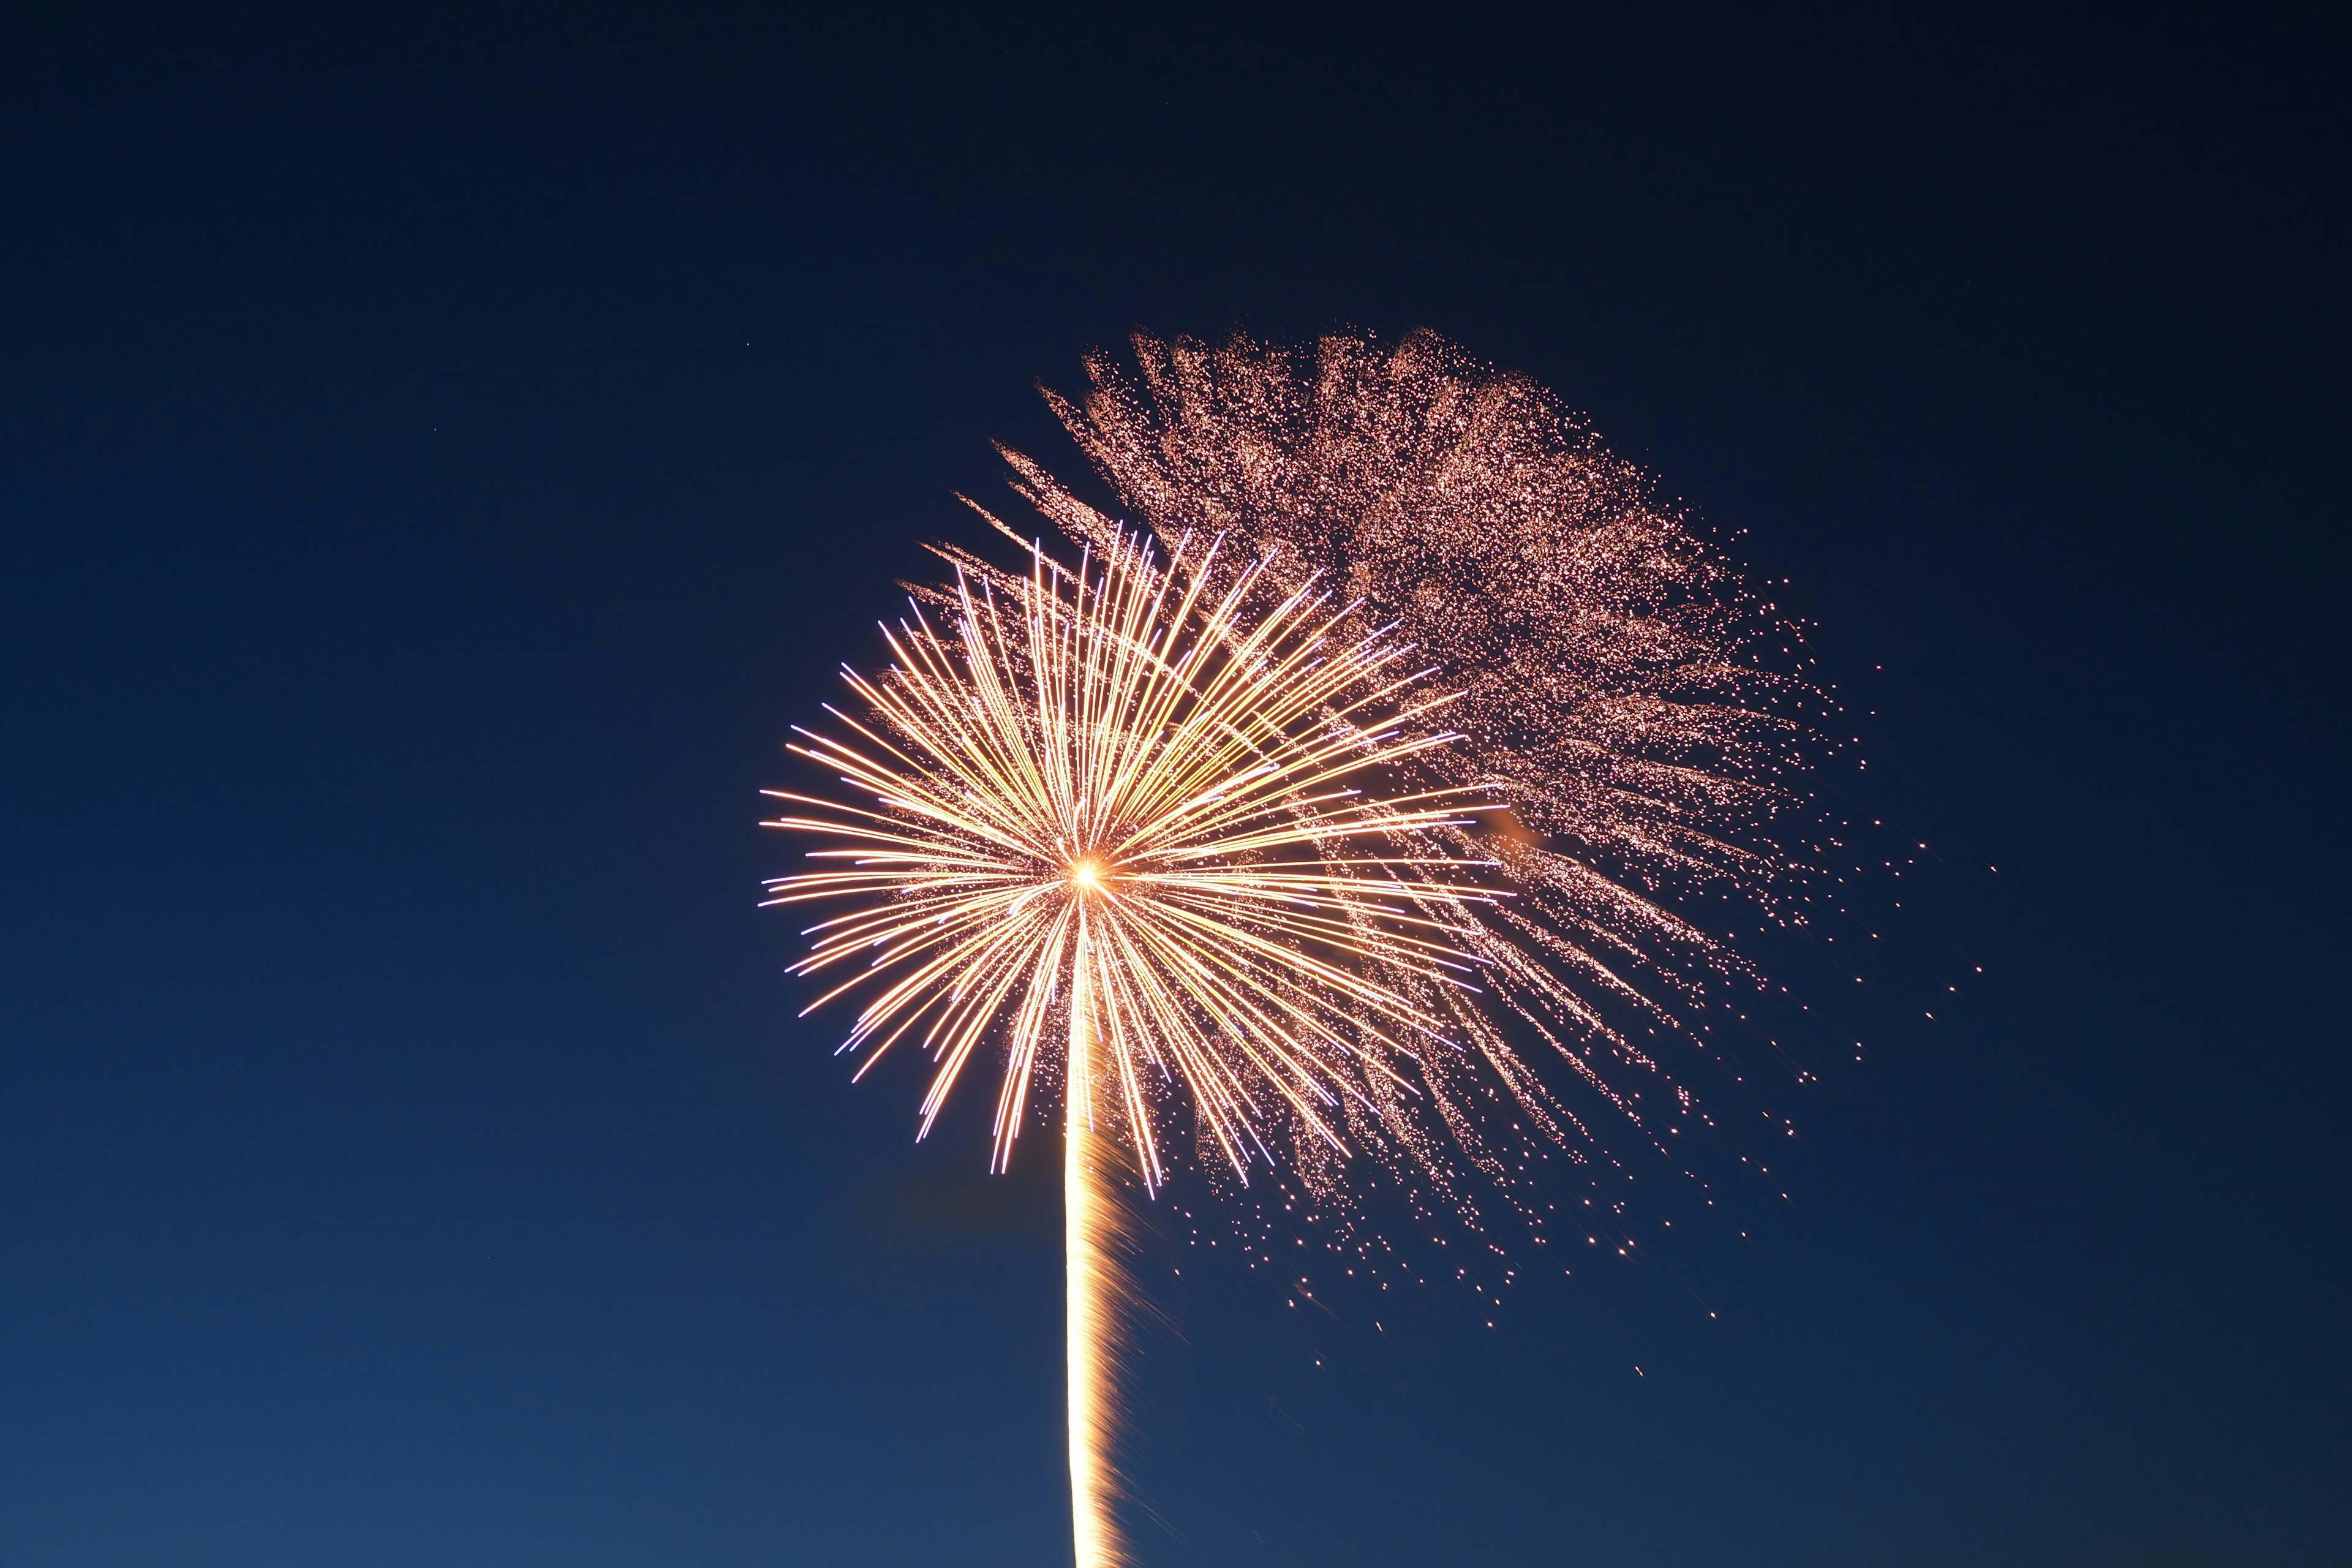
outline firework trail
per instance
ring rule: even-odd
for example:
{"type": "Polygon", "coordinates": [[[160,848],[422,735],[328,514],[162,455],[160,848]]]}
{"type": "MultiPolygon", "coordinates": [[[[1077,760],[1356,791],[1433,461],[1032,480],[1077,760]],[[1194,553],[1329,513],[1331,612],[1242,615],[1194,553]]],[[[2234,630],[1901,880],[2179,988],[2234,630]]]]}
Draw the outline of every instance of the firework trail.
{"type": "Polygon", "coordinates": [[[1673,906],[1711,898],[1770,902],[1796,863],[1772,834],[1803,761],[1802,682],[1764,656],[1775,624],[1713,552],[1544,394],[1423,334],[1390,352],[1360,336],[1328,340],[1317,353],[1137,340],[1140,386],[1097,359],[1086,401],[1053,404],[1139,528],[1112,520],[1014,452],[1015,489],[1073,542],[1072,557],[1033,542],[1021,572],[942,547],[953,582],[919,592],[877,678],[844,671],[857,705],[792,748],[838,779],[848,799],[771,791],[792,811],[769,824],[814,837],[813,869],[771,881],[769,902],[827,908],[796,971],[830,983],[810,1009],[855,993],[861,1007],[844,1045],[866,1071],[903,1041],[932,1064],[919,1129],[928,1133],[974,1060],[998,1061],[992,1169],[1009,1163],[1039,1086],[1059,1085],[1064,1131],[1071,1491],[1079,1568],[1133,1562],[1118,1526],[1115,1358],[1129,1293],[1116,1170],[1157,1193],[1187,1131],[1201,1163],[1242,1184],[1283,1170],[1335,1196],[1361,1154],[1473,1211],[1467,1171],[1511,1184],[1487,1107],[1562,1146],[1591,1140],[1579,1095],[1646,1127],[1640,1086],[1667,1081],[1628,1028],[1689,1030],[1712,980],[1742,973],[1737,953],[1673,906]]]}

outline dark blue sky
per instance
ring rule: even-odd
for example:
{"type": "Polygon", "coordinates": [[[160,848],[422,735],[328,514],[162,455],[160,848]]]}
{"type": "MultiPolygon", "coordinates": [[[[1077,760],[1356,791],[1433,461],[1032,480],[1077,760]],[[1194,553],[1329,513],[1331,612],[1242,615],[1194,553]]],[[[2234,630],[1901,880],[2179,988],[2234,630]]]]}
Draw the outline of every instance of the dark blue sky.
{"type": "Polygon", "coordinates": [[[1531,1299],[1505,1331],[1303,1330],[1250,1278],[1196,1280],[1152,1371],[1160,1563],[2157,1567],[2352,1563],[2344,919],[2347,28],[2335,7],[2092,12],[1481,12],[830,18],[607,5],[366,18],[348,6],[215,14],[27,6],[0,34],[0,1562],[67,1565],[1039,1564],[1065,1552],[1054,1194],[1033,1180],[987,1186],[978,1116],[918,1152],[904,1078],[850,1088],[781,969],[792,934],[751,904],[782,852],[751,827],[786,725],[811,713],[933,536],[964,529],[948,492],[992,485],[991,437],[1067,461],[1031,390],[1125,331],[1434,327],[1559,389],[1790,588],[1867,721],[1886,800],[1948,863],[1918,942],[1987,969],[1939,1026],[1889,1026],[1864,1068],[1820,1041],[1782,1205],[1675,1255],[1531,1299]]]}

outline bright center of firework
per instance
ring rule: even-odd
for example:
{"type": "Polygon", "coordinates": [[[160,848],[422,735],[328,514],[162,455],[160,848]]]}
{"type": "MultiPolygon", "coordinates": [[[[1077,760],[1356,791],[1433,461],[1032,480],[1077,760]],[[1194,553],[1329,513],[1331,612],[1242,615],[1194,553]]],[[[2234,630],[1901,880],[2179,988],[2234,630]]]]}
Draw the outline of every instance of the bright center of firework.
{"type": "Polygon", "coordinates": [[[1072,883],[1082,890],[1098,889],[1104,871],[1098,861],[1091,858],[1085,858],[1073,862],[1070,874],[1072,883]]]}

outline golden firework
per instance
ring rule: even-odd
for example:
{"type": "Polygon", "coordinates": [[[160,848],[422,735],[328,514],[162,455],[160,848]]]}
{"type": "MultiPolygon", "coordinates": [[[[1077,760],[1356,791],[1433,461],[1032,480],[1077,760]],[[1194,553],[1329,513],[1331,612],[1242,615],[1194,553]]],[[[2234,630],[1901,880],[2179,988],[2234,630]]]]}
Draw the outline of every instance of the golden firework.
{"type": "Polygon", "coordinates": [[[864,1003],[843,1048],[865,1052],[860,1074],[905,1040],[934,1064],[920,1121],[927,1133],[983,1047],[1001,1052],[992,1167],[1009,1163],[1041,1071],[1059,1078],[1064,1095],[1071,1326],[1071,1461],[1082,1564],[1122,1560],[1110,1512],[1108,1328],[1118,1268],[1098,1165],[1119,1145],[1150,1190],[1164,1181],[1168,1116],[1179,1110],[1240,1179],[1302,1138],[1344,1152],[1348,1102],[1376,1114],[1416,1077],[1410,1065],[1429,1047],[1451,1048],[1446,1016],[1423,999],[1431,987],[1468,988],[1481,936],[1468,911],[1487,863],[1446,848],[1468,820],[1459,788],[1382,793],[1375,782],[1454,737],[1434,722],[1451,698],[1429,691],[1410,651],[1310,580],[1284,588],[1263,562],[1225,569],[1213,547],[1158,559],[1150,540],[1128,534],[1067,570],[1035,547],[1025,578],[961,560],[952,592],[887,633],[892,664],[878,679],[845,671],[865,713],[835,712],[840,733],[804,732],[792,749],[835,773],[863,803],[769,791],[803,812],[769,825],[819,837],[813,869],[771,882],[772,904],[844,900],[848,908],[807,929],[814,946],[797,972],[842,977],[812,1005],[861,992],[864,1003]]]}
{"type": "Polygon", "coordinates": [[[1510,1199],[1542,1242],[1533,1156],[1594,1140],[1539,1067],[1556,1068],[1664,1150],[1660,1121],[1705,1114],[1641,1040],[1675,1036],[1712,1055],[1708,992],[1718,980],[1759,981],[1727,942],[1677,909],[1744,902],[1787,926],[1809,921],[1804,868],[1813,690],[1791,626],[1550,395],[1419,333],[1392,352],[1343,333],[1312,352],[1137,339],[1139,385],[1097,357],[1086,401],[1051,403],[1111,489],[1174,549],[1094,508],[1014,452],[1014,489],[1084,552],[1074,568],[1034,542],[1019,573],[947,548],[952,584],[921,591],[878,676],[844,671],[857,703],[792,748],[840,781],[845,798],[772,792],[794,812],[769,824],[814,837],[814,868],[770,883],[772,904],[835,902],[796,968],[860,1006],[844,1046],[865,1071],[904,1041],[931,1064],[919,1135],[929,1132],[974,1060],[997,1068],[992,1169],[1009,1163],[1040,1088],[1062,1094],[1074,1538],[1080,1568],[1132,1562],[1118,1522],[1116,1349],[1127,1295],[1117,1166],[1156,1193],[1180,1159],[1240,1182],[1287,1168],[1317,1202],[1346,1206],[1369,1152],[1421,1215],[1480,1223],[1471,1177],[1510,1199]]]}

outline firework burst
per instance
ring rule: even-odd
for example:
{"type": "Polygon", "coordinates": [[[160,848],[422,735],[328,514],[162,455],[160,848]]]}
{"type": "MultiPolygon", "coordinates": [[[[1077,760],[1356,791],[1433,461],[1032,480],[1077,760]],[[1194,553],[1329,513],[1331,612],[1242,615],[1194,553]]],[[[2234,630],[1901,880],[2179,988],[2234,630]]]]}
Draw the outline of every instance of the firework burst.
{"type": "Polygon", "coordinates": [[[1022,572],[944,548],[953,582],[919,592],[878,677],[844,671],[856,703],[792,748],[840,781],[847,798],[772,792],[789,810],[769,825],[814,837],[811,869],[770,883],[770,903],[818,906],[800,972],[860,1007],[844,1045],[864,1073],[896,1048],[930,1063],[919,1128],[928,1134],[976,1061],[994,1071],[993,1169],[1004,1169],[1043,1090],[1060,1089],[1067,1253],[1070,1468],[1080,1568],[1132,1561],[1117,1522],[1115,1326],[1125,1293],[1114,1165],[1155,1193],[1179,1161],[1243,1182],[1284,1169],[1335,1196],[1359,1154],[1426,1183],[1469,1215],[1465,1165],[1505,1191],[1522,1180],[1485,1111],[1557,1146],[1591,1142],[1578,1092],[1658,1138],[1639,1087],[1668,1081],[1633,1031],[1704,1037],[1706,986],[1742,964],[1673,900],[1738,897],[1765,905],[1795,864],[1768,830],[1790,802],[1802,726],[1776,709],[1808,689],[1758,655],[1775,627],[1713,552],[1541,394],[1422,337],[1391,354],[1340,338],[1315,356],[1139,342],[1143,389],[1097,362],[1092,395],[1055,408],[1149,532],[1117,523],[1012,452],[1017,489],[1079,547],[1071,563],[1035,543],[1022,572]]]}
{"type": "Polygon", "coordinates": [[[866,998],[844,1048],[866,1053],[860,1073],[909,1039],[935,1064],[921,1121],[927,1133],[982,1045],[1002,1043],[993,1165],[1009,1163],[1041,1068],[1063,1086],[1070,1324],[1071,1465],[1081,1563],[1124,1561],[1112,1515],[1110,1316],[1118,1294],[1115,1205],[1100,1168],[1119,1146],[1152,1190],[1164,1180],[1167,1114],[1177,1109],[1240,1180],[1304,1139],[1345,1154],[1349,1123],[1381,1118],[1413,1089],[1420,1059],[1452,1044],[1428,994],[1467,990],[1477,969],[1479,863],[1439,837],[1468,826],[1459,787],[1376,794],[1361,784],[1456,738],[1433,721],[1452,699],[1422,689],[1430,670],[1311,580],[1284,590],[1261,561],[1221,574],[1214,547],[1159,562],[1148,540],[1120,535],[1068,571],[1034,548],[1025,579],[962,560],[952,593],[887,633],[894,662],[880,679],[846,673],[866,717],[835,711],[843,735],[805,732],[794,748],[872,804],[770,792],[802,809],[770,825],[820,836],[819,868],[771,883],[773,904],[846,900],[850,908],[812,927],[803,974],[847,973],[814,1004],[861,990],[866,998]]]}

